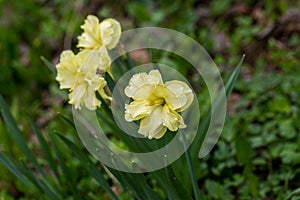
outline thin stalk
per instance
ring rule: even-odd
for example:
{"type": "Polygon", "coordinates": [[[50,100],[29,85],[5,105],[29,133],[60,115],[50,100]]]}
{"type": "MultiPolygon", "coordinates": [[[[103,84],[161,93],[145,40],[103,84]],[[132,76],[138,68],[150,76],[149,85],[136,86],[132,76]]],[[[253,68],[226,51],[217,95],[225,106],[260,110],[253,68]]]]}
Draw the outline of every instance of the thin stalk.
{"type": "Polygon", "coordinates": [[[193,190],[194,192],[195,200],[200,200],[200,194],[197,183],[196,177],[195,175],[193,166],[191,156],[189,150],[189,148],[186,148],[186,137],[184,132],[181,133],[182,136],[184,145],[186,149],[185,154],[187,159],[188,167],[191,178],[193,190]]]}

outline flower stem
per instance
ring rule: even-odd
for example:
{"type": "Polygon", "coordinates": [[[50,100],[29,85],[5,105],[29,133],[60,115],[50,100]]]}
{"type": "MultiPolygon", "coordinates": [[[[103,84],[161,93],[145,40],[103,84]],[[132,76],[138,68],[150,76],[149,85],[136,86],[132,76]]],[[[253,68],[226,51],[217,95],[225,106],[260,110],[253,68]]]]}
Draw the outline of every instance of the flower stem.
{"type": "Polygon", "coordinates": [[[195,200],[200,200],[200,195],[197,183],[196,177],[194,171],[193,164],[191,158],[190,151],[189,153],[189,148],[186,147],[186,137],[184,132],[181,132],[182,138],[183,136],[183,141],[186,149],[185,154],[187,159],[188,167],[191,178],[193,190],[194,192],[195,200]]]}

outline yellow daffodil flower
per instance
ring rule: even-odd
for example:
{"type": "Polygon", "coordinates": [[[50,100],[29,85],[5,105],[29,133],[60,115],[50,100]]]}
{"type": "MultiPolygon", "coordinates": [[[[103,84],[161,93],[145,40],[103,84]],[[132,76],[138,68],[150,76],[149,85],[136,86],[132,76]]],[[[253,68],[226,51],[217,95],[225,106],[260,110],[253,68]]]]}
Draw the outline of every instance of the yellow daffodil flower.
{"type": "Polygon", "coordinates": [[[164,83],[163,82],[160,72],[157,70],[153,70],[148,73],[142,73],[136,74],[130,79],[129,84],[124,90],[125,94],[134,100],[129,104],[125,104],[125,119],[130,122],[136,120],[140,120],[140,127],[137,133],[141,134],[150,139],[154,138],[159,139],[164,135],[167,129],[171,131],[176,131],[180,128],[185,128],[186,126],[182,117],[179,113],[187,109],[191,104],[194,97],[192,91],[188,85],[181,81],[175,80],[164,83]]]}
{"type": "Polygon", "coordinates": [[[82,105],[91,110],[95,110],[96,108],[101,106],[101,102],[96,98],[95,92],[98,91],[101,96],[105,98],[110,98],[105,95],[104,88],[107,83],[101,75],[101,71],[106,69],[111,60],[108,55],[100,51],[82,51],[75,55],[71,50],[63,51],[60,57],[60,63],[56,64],[57,71],[57,75],[56,79],[60,84],[60,89],[69,89],[70,92],[69,97],[70,100],[69,103],[74,105],[76,109],[81,109],[82,105]]]}
{"type": "Polygon", "coordinates": [[[99,24],[99,20],[96,16],[90,15],[89,15],[85,21],[85,22],[81,27],[84,31],[78,38],[79,41],[77,47],[82,48],[80,49],[98,50],[103,46],[104,46],[109,50],[113,49],[117,44],[119,41],[121,34],[121,27],[119,22],[114,19],[110,18],[104,20],[100,23],[99,24]]]}

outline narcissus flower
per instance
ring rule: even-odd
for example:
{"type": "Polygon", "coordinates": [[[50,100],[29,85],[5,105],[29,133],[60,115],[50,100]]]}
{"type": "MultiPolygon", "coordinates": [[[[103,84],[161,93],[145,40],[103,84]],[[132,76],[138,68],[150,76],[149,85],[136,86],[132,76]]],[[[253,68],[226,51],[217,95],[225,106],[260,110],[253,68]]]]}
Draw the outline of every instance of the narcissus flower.
{"type": "Polygon", "coordinates": [[[179,113],[187,109],[191,104],[194,97],[192,91],[188,85],[181,81],[175,80],[164,83],[163,82],[160,72],[157,70],[153,70],[148,73],[143,73],[136,74],[130,79],[129,84],[124,90],[125,94],[133,100],[130,104],[125,104],[125,119],[129,122],[141,119],[138,133],[141,134],[150,139],[154,138],[159,139],[164,135],[167,129],[171,131],[176,131],[180,128],[185,128],[186,126],[182,117],[179,113]]]}
{"type": "Polygon", "coordinates": [[[104,46],[109,50],[113,49],[117,44],[119,41],[121,33],[121,27],[119,22],[114,19],[110,18],[104,20],[100,23],[98,18],[96,16],[90,15],[89,15],[85,21],[85,22],[81,27],[84,31],[78,38],[79,41],[77,47],[82,48],[80,49],[98,50],[103,46],[104,46]]]}
{"type": "Polygon", "coordinates": [[[105,87],[107,83],[101,75],[101,71],[105,71],[107,67],[110,63],[110,59],[106,52],[100,51],[82,51],[75,55],[71,50],[63,51],[60,57],[60,63],[56,64],[57,71],[57,75],[56,79],[60,84],[60,89],[69,89],[70,92],[69,97],[70,100],[69,103],[74,105],[76,109],[80,109],[83,105],[87,108],[91,110],[97,109],[95,107],[100,107],[101,103],[96,97],[95,92],[97,91],[104,98],[108,98],[104,91],[104,87],[105,87]]]}

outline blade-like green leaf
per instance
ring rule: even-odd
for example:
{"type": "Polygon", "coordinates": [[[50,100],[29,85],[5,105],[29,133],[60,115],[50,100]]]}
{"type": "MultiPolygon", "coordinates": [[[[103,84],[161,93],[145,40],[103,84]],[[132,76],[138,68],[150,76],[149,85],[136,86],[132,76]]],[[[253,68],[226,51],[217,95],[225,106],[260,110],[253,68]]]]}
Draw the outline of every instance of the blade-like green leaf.
{"type": "Polygon", "coordinates": [[[7,105],[4,100],[4,99],[1,94],[0,97],[0,107],[3,118],[12,137],[14,139],[18,146],[26,157],[32,164],[41,175],[42,175],[46,185],[50,188],[53,193],[57,193],[53,187],[51,185],[48,180],[48,178],[42,168],[38,163],[33,153],[29,148],[27,145],[26,141],[22,135],[18,127],[9,110],[7,105]]]}
{"type": "MultiPolygon", "coordinates": [[[[199,190],[195,174],[194,169],[194,168],[191,157],[190,152],[191,151],[187,148],[185,152],[186,160],[187,160],[188,168],[191,179],[191,183],[193,188],[195,200],[200,200],[199,190]]],[[[182,134],[183,140],[185,145],[187,143],[186,141],[186,137],[185,134],[182,134]]]]}
{"type": "Polygon", "coordinates": [[[57,72],[55,66],[49,61],[44,57],[42,56],[41,55],[41,59],[48,68],[49,68],[55,77],[57,74],[57,72]]]}
{"type": "Polygon", "coordinates": [[[63,174],[66,181],[66,183],[69,187],[72,190],[74,199],[82,199],[82,198],[79,193],[77,189],[77,186],[73,184],[75,181],[74,177],[70,172],[70,171],[66,165],[64,160],[61,154],[58,149],[57,144],[56,146],[55,140],[52,133],[49,134],[51,142],[51,143],[53,147],[55,153],[58,160],[58,162],[63,174]]]}
{"type": "MultiPolygon", "coordinates": [[[[200,123],[197,134],[195,137],[194,141],[191,146],[191,156],[193,161],[197,160],[198,156],[198,154],[206,136],[208,128],[210,123],[211,117],[211,108],[205,116],[204,120],[200,122],[200,123]]],[[[234,71],[231,75],[225,86],[226,97],[228,98],[232,91],[237,79],[241,67],[245,56],[243,54],[243,56],[238,65],[234,71]]],[[[215,105],[216,107],[219,105],[215,105]]]]}
{"type": "Polygon", "coordinates": [[[66,122],[75,130],[76,130],[76,128],[74,122],[72,121],[71,120],[60,113],[57,113],[60,118],[61,118],[66,122]]]}
{"type": "Polygon", "coordinates": [[[57,181],[61,184],[62,184],[61,177],[58,172],[56,163],[55,162],[50,150],[49,146],[46,141],[40,130],[30,116],[28,116],[29,121],[33,130],[37,136],[40,144],[41,149],[43,153],[43,154],[48,162],[48,163],[50,167],[53,171],[56,177],[57,181]]]}
{"type": "Polygon", "coordinates": [[[163,169],[158,170],[150,173],[157,179],[159,184],[166,190],[168,195],[168,199],[179,199],[192,200],[191,196],[189,194],[186,190],[185,188],[179,181],[175,175],[173,169],[170,167],[172,166],[168,166],[163,169]]]}
{"type": "Polygon", "coordinates": [[[0,153],[0,162],[4,165],[5,165],[8,170],[9,170],[19,179],[26,185],[30,188],[32,188],[32,185],[31,184],[24,176],[14,165],[14,164],[9,161],[4,155],[1,151],[0,153]]]}
{"type": "Polygon", "coordinates": [[[110,75],[111,74],[107,73],[105,75],[105,79],[107,82],[108,86],[111,92],[112,90],[113,92],[114,86],[115,88],[115,83],[113,79],[110,75]]]}
{"type": "Polygon", "coordinates": [[[123,60],[124,59],[127,69],[129,70],[133,69],[135,67],[134,64],[131,59],[130,55],[127,53],[123,56],[123,60]]]}
{"type": "Polygon", "coordinates": [[[240,71],[242,65],[245,57],[245,55],[243,55],[235,70],[234,71],[225,85],[226,95],[227,99],[228,99],[234,87],[240,71]]]}
{"type": "Polygon", "coordinates": [[[237,159],[239,164],[242,165],[250,165],[252,161],[251,158],[251,157],[253,154],[253,150],[248,140],[244,137],[240,135],[238,136],[237,136],[235,144],[237,159]]]}
{"type": "Polygon", "coordinates": [[[22,169],[23,167],[22,173],[24,174],[34,183],[52,200],[61,200],[62,198],[60,194],[56,191],[53,191],[52,187],[49,187],[49,184],[44,180],[46,179],[39,179],[26,164],[22,161],[22,169]]]}
{"type": "Polygon", "coordinates": [[[284,199],[286,200],[293,199],[293,197],[297,197],[295,198],[296,200],[299,195],[300,197],[300,188],[298,188],[294,190],[284,199]]]}
{"type": "Polygon", "coordinates": [[[59,193],[53,192],[42,179],[37,178],[37,175],[30,169],[28,167],[22,159],[21,162],[23,164],[18,163],[13,157],[8,154],[6,154],[7,160],[14,165],[17,170],[24,176],[29,180],[41,191],[48,195],[49,198],[54,200],[57,199],[61,199],[59,193]]]}
{"type": "Polygon", "coordinates": [[[78,158],[81,162],[82,164],[87,170],[96,180],[110,196],[113,200],[118,200],[117,196],[114,193],[111,189],[109,185],[104,178],[92,161],[90,160],[88,156],[84,154],[78,146],[69,140],[65,137],[60,134],[56,133],[56,134],[69,148],[78,158]]]}
{"type": "Polygon", "coordinates": [[[124,188],[127,191],[135,196],[135,198],[142,200],[147,199],[152,200],[158,200],[162,199],[157,195],[157,193],[153,191],[147,183],[145,175],[141,174],[134,174],[123,172],[110,168],[109,167],[110,172],[115,176],[124,188]]]}

